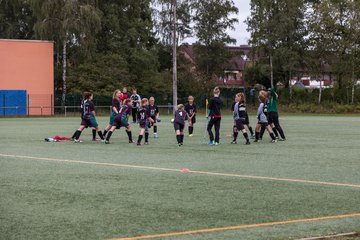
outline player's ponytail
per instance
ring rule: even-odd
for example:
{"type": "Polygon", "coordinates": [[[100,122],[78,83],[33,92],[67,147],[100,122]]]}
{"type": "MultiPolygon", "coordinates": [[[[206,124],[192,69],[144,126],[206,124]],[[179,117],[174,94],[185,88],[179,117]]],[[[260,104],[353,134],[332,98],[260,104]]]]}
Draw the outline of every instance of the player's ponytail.
{"type": "Polygon", "coordinates": [[[93,94],[90,92],[84,92],[83,95],[83,100],[88,100],[93,94]]]}
{"type": "Polygon", "coordinates": [[[239,96],[240,101],[238,102],[242,103],[245,103],[246,102],[246,98],[244,93],[240,93],[238,94],[239,96]]]}

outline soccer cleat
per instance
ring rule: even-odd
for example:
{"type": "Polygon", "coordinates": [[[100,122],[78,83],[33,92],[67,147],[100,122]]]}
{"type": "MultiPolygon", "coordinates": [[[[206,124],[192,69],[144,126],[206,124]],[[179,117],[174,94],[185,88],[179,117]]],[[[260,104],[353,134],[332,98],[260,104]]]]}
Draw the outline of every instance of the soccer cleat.
{"type": "Polygon", "coordinates": [[[131,144],[136,143],[132,140],[129,140],[129,144],[131,144]]]}
{"type": "Polygon", "coordinates": [[[248,139],[245,144],[246,145],[250,145],[251,143],[248,139]]]}
{"type": "Polygon", "coordinates": [[[81,143],[82,141],[78,139],[74,139],[74,143],[81,143]]]}
{"type": "Polygon", "coordinates": [[[145,142],[144,145],[149,145],[149,142],[145,142]]]}
{"type": "Polygon", "coordinates": [[[107,144],[111,144],[111,142],[106,140],[105,141],[104,143],[107,144]]]}
{"type": "Polygon", "coordinates": [[[255,136],[253,135],[252,134],[250,138],[252,139],[255,139],[255,136]]]}
{"type": "Polygon", "coordinates": [[[137,146],[141,146],[141,143],[139,142],[138,141],[137,146]]]}
{"type": "Polygon", "coordinates": [[[183,145],[180,143],[178,143],[178,146],[181,147],[183,145]]]}
{"type": "Polygon", "coordinates": [[[101,143],[104,143],[105,141],[105,139],[100,140],[101,143]]]}
{"type": "Polygon", "coordinates": [[[235,140],[230,143],[232,144],[237,144],[237,140],[236,142],[235,140]]]}
{"type": "Polygon", "coordinates": [[[215,143],[216,146],[220,145],[220,143],[216,142],[215,143]]]}
{"type": "Polygon", "coordinates": [[[260,140],[256,139],[255,138],[254,143],[258,143],[259,141],[260,140]]]}
{"type": "Polygon", "coordinates": [[[100,140],[97,138],[91,140],[95,142],[100,140]]]}
{"type": "Polygon", "coordinates": [[[193,134],[190,134],[189,137],[192,138],[193,136],[193,134]]]}
{"type": "Polygon", "coordinates": [[[271,140],[271,143],[277,143],[277,142],[276,138],[275,140],[271,140]]]}
{"type": "Polygon", "coordinates": [[[158,134],[156,133],[154,133],[154,138],[158,138],[158,134]]]}
{"type": "Polygon", "coordinates": [[[70,141],[73,142],[74,142],[74,138],[71,138],[70,141]]]}
{"type": "Polygon", "coordinates": [[[286,138],[279,138],[278,141],[286,141],[286,138]]]}
{"type": "Polygon", "coordinates": [[[209,141],[209,143],[207,144],[211,145],[215,145],[214,141],[209,141]]]}

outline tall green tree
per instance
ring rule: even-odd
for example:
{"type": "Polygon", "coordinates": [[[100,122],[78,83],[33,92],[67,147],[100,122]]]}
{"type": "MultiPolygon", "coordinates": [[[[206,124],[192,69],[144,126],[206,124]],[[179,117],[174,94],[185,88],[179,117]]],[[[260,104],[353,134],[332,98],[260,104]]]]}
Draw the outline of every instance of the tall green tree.
{"type": "Polygon", "coordinates": [[[305,37],[307,33],[305,22],[306,4],[305,0],[278,0],[274,1],[264,0],[251,0],[251,15],[246,21],[249,30],[251,34],[250,44],[261,60],[265,60],[269,62],[270,68],[270,75],[271,85],[274,86],[274,71],[277,71],[277,78],[289,79],[296,68],[302,65],[302,61],[306,44],[305,37]]]}
{"type": "Polygon", "coordinates": [[[359,14],[360,10],[360,5],[359,1],[351,0],[345,1],[329,0],[311,2],[312,11],[309,20],[311,46],[313,50],[322,54],[327,51],[328,59],[336,75],[337,86],[340,90],[345,86],[349,86],[350,84],[354,94],[354,83],[357,78],[357,73],[359,70],[359,60],[358,60],[360,45],[360,18],[359,14]]]}
{"type": "Polygon", "coordinates": [[[100,30],[101,16],[101,12],[94,6],[94,1],[82,0],[66,0],[62,1],[42,0],[30,0],[33,11],[37,19],[34,29],[37,37],[44,40],[51,40],[55,41],[56,49],[62,48],[62,105],[65,105],[67,90],[67,71],[68,63],[67,59],[68,49],[69,46],[79,46],[89,55],[94,47],[96,33],[100,30]]]}
{"type": "Polygon", "coordinates": [[[0,38],[15,39],[31,39],[34,33],[33,31],[33,27],[35,20],[30,6],[28,1],[24,0],[0,0],[0,38]]]}
{"type": "Polygon", "coordinates": [[[211,0],[205,1],[197,0],[192,4],[193,14],[194,32],[196,37],[199,41],[195,44],[196,60],[198,68],[204,75],[206,81],[210,81],[215,76],[222,76],[224,63],[228,62],[229,55],[225,45],[236,43],[235,39],[230,37],[227,31],[229,30],[234,30],[234,26],[238,21],[238,19],[232,15],[239,13],[232,0],[211,0]]]}

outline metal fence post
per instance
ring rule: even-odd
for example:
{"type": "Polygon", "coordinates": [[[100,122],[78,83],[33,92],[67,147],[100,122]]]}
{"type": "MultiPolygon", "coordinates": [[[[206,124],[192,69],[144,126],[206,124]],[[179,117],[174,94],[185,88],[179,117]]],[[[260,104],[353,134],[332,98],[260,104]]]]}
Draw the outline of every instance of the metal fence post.
{"type": "Polygon", "coordinates": [[[20,107],[16,106],[16,116],[18,116],[18,108],[20,107]]]}
{"type": "Polygon", "coordinates": [[[63,107],[65,108],[64,113],[66,118],[67,116],[67,106],[63,107]]]}
{"type": "Polygon", "coordinates": [[[43,106],[41,106],[41,117],[43,114],[43,106]]]}

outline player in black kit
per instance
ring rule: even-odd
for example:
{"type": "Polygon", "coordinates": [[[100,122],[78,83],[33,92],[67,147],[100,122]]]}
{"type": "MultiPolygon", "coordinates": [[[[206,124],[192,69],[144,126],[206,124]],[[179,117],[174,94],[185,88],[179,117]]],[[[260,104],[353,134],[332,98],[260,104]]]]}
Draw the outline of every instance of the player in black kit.
{"type": "Polygon", "coordinates": [[[183,145],[184,133],[183,131],[185,126],[185,119],[187,115],[186,111],[184,110],[184,106],[183,104],[179,104],[177,107],[177,110],[174,115],[174,128],[176,132],[176,137],[178,144],[178,146],[182,146],[183,145]]]}
{"type": "Polygon", "coordinates": [[[236,96],[236,103],[234,107],[233,116],[235,122],[234,133],[234,139],[231,144],[237,144],[237,141],[238,131],[242,132],[245,139],[246,139],[246,143],[245,144],[249,145],[250,141],[247,133],[244,126],[248,123],[248,115],[246,110],[245,101],[245,95],[242,93],[238,93],[236,96]]]}
{"type": "Polygon", "coordinates": [[[137,143],[138,146],[141,146],[141,142],[143,137],[145,136],[145,145],[149,145],[148,139],[149,135],[149,131],[148,131],[151,126],[153,120],[150,117],[150,112],[149,114],[148,106],[149,102],[147,98],[145,98],[141,100],[141,105],[139,111],[138,109],[137,117],[139,124],[140,128],[140,132],[137,143]]]}
{"type": "Polygon", "coordinates": [[[197,109],[196,105],[194,102],[194,98],[193,96],[189,96],[188,99],[188,104],[186,104],[185,109],[185,110],[187,114],[188,123],[189,123],[188,129],[189,133],[189,137],[193,137],[194,125],[196,123],[196,119],[197,109]]]}
{"type": "Polygon", "coordinates": [[[148,108],[150,113],[150,117],[151,117],[153,121],[154,133],[154,138],[158,138],[157,129],[157,123],[159,116],[159,109],[156,104],[155,106],[155,101],[154,97],[150,97],[149,102],[149,104],[148,108]]]}
{"type": "Polygon", "coordinates": [[[79,143],[80,141],[80,136],[83,130],[86,128],[90,127],[95,128],[98,133],[98,134],[102,141],[104,141],[104,138],[96,120],[95,111],[94,105],[92,101],[93,99],[93,94],[89,92],[84,92],[83,94],[83,98],[82,113],[81,118],[82,120],[80,126],[76,132],[74,133],[72,138],[75,143],[79,143]]]}

